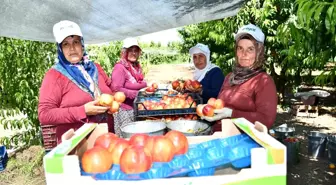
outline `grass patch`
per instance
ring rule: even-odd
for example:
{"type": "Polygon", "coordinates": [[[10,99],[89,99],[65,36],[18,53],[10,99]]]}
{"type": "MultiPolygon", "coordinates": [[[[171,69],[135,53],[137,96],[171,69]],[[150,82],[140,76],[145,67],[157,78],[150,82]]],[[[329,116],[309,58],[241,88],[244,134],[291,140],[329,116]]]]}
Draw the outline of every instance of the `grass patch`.
{"type": "Polygon", "coordinates": [[[0,173],[0,185],[4,184],[9,185],[23,184],[26,185],[39,185],[46,184],[45,179],[43,167],[43,156],[45,155],[44,150],[41,146],[32,146],[28,148],[17,153],[10,157],[5,170],[0,173]]]}

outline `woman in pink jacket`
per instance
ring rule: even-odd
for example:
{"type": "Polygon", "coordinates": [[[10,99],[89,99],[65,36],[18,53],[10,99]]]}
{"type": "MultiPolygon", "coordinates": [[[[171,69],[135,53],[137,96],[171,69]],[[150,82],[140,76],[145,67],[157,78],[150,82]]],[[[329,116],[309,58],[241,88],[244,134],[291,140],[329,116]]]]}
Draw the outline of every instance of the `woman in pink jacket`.
{"type": "Polygon", "coordinates": [[[121,126],[134,121],[133,102],[139,91],[141,89],[147,86],[147,84],[144,79],[144,75],[143,75],[141,66],[138,60],[141,54],[141,49],[136,39],[134,38],[126,38],[123,42],[123,46],[121,54],[122,56],[120,60],[116,63],[114,67],[111,75],[113,91],[120,91],[125,93],[126,99],[119,110],[118,113],[114,114],[114,130],[117,135],[121,136],[121,126]]]}
{"type": "MultiPolygon", "coordinates": [[[[266,73],[263,67],[264,63],[264,44],[265,36],[259,27],[252,24],[248,24],[240,28],[235,36],[235,48],[236,62],[233,67],[233,71],[227,75],[217,98],[222,99],[225,103],[225,108],[217,110],[215,110],[215,117],[202,117],[209,121],[215,121],[227,118],[238,118],[243,117],[253,123],[259,121],[269,128],[271,128],[275,120],[277,111],[277,93],[275,84],[271,76],[266,73]]],[[[215,124],[213,130],[218,132],[222,128],[220,124],[215,124]]]]}
{"type": "MultiPolygon", "coordinates": [[[[85,123],[89,122],[100,123],[108,123],[109,131],[113,133],[113,116],[107,113],[107,107],[97,106],[98,101],[95,99],[102,93],[112,94],[111,85],[111,81],[103,70],[100,65],[89,60],[88,56],[85,51],[83,37],[80,27],[76,23],[69,21],[62,21],[54,25],[53,32],[57,43],[58,61],[52,68],[48,70],[44,77],[40,90],[38,108],[38,117],[42,127],[51,125],[55,128],[55,132],[57,143],[61,143],[61,137],[63,133],[72,128],[76,130],[85,123]]],[[[44,140],[45,146],[48,141],[44,140]]]]}

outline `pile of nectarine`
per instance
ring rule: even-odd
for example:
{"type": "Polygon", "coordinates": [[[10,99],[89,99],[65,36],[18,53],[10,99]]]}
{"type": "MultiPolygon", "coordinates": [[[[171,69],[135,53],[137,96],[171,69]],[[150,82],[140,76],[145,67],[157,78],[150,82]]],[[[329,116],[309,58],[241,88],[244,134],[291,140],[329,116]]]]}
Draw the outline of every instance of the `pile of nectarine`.
{"type": "Polygon", "coordinates": [[[142,104],[138,104],[138,110],[153,110],[172,109],[177,109],[188,108],[193,107],[191,108],[196,108],[196,103],[192,97],[187,94],[179,94],[175,96],[171,96],[165,95],[159,100],[145,100],[142,104]]]}
{"type": "Polygon", "coordinates": [[[214,98],[210,98],[207,103],[208,104],[200,104],[196,107],[196,111],[197,115],[201,117],[203,116],[207,116],[211,117],[214,116],[214,110],[216,109],[220,109],[224,108],[224,104],[225,105],[223,100],[214,98]]]}
{"type": "Polygon", "coordinates": [[[165,122],[168,122],[178,120],[197,120],[198,118],[198,116],[194,114],[186,114],[182,115],[175,115],[165,116],[151,117],[147,117],[146,120],[161,120],[165,122]]]}
{"type": "Polygon", "coordinates": [[[106,93],[101,94],[97,99],[98,99],[98,105],[101,106],[109,107],[109,112],[112,113],[118,112],[119,108],[120,108],[120,104],[124,102],[126,98],[125,94],[122,92],[117,92],[113,95],[109,94],[104,94],[106,93]]]}
{"type": "Polygon", "coordinates": [[[84,153],[81,160],[83,170],[88,173],[102,173],[106,172],[111,168],[113,164],[119,164],[121,171],[127,174],[134,174],[148,171],[152,166],[152,162],[168,162],[172,160],[174,156],[187,153],[189,146],[186,136],[180,132],[172,130],[162,136],[151,136],[144,134],[133,134],[129,140],[120,138],[112,133],[107,133],[100,136],[96,139],[93,148],[87,150],[84,153]]]}
{"type": "Polygon", "coordinates": [[[186,90],[193,92],[198,92],[201,88],[202,87],[201,83],[196,80],[192,80],[188,79],[184,81],[180,80],[176,80],[172,82],[172,87],[173,89],[178,91],[183,92],[186,90]]]}
{"type": "Polygon", "coordinates": [[[145,93],[148,94],[153,94],[156,90],[157,92],[158,86],[158,84],[156,83],[152,83],[152,85],[147,87],[145,90],[145,93]]]}

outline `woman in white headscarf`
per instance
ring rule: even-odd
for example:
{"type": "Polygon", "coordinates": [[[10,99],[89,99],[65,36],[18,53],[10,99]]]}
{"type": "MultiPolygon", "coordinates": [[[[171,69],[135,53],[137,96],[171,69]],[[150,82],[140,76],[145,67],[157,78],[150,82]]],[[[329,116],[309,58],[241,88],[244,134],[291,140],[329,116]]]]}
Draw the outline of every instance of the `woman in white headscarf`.
{"type": "Polygon", "coordinates": [[[193,63],[195,67],[193,78],[198,81],[202,84],[202,88],[198,90],[205,104],[211,97],[217,98],[219,92],[224,80],[224,75],[220,68],[216,65],[211,63],[210,58],[210,51],[207,45],[206,45],[199,43],[197,45],[191,48],[190,47],[189,54],[191,55],[193,63]]]}

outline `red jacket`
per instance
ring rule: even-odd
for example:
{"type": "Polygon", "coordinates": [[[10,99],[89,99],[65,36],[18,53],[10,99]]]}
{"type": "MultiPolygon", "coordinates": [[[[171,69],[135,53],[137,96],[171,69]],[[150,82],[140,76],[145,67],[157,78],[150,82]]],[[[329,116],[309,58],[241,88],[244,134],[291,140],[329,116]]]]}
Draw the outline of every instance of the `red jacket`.
{"type": "MultiPolygon", "coordinates": [[[[277,93],[275,84],[272,78],[266,73],[262,72],[240,85],[230,86],[229,80],[231,73],[227,75],[225,79],[218,97],[219,98],[225,101],[225,107],[233,109],[232,118],[238,118],[243,117],[253,123],[256,121],[258,121],[265,125],[267,128],[271,128],[275,120],[277,111],[277,93]]],[[[221,124],[215,124],[214,131],[221,131],[221,124]]]]}
{"type": "Polygon", "coordinates": [[[141,89],[147,86],[147,83],[144,81],[138,83],[128,70],[121,64],[117,63],[114,67],[111,76],[112,84],[112,88],[114,92],[119,91],[124,92],[126,96],[126,100],[125,101],[121,106],[122,109],[127,110],[132,110],[133,108],[133,103],[140,89],[141,89]]]}
{"type": "MultiPolygon", "coordinates": [[[[71,128],[77,129],[86,122],[104,123],[108,123],[110,131],[113,131],[113,119],[112,115],[106,113],[104,118],[97,116],[87,116],[84,108],[84,104],[93,100],[93,98],[87,93],[82,90],[66,77],[58,71],[52,68],[45,75],[40,90],[38,109],[38,117],[41,125],[56,125],[56,131],[57,143],[60,143],[62,134],[71,128]]],[[[112,94],[111,87],[111,81],[98,63],[96,64],[98,71],[98,85],[102,93],[107,93],[112,94]]]]}

